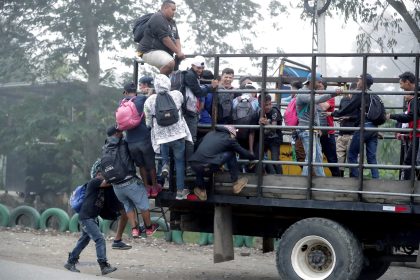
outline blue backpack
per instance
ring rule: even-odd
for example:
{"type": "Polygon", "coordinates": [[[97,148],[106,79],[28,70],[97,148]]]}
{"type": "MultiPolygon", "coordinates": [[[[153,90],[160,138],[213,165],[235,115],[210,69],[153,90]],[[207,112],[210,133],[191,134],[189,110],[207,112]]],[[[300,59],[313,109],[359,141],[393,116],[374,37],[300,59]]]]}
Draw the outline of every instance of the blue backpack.
{"type": "Polygon", "coordinates": [[[69,204],[72,209],[77,213],[79,213],[81,209],[82,205],[86,195],[87,183],[84,184],[76,187],[76,188],[72,193],[69,200],[69,204]]]}

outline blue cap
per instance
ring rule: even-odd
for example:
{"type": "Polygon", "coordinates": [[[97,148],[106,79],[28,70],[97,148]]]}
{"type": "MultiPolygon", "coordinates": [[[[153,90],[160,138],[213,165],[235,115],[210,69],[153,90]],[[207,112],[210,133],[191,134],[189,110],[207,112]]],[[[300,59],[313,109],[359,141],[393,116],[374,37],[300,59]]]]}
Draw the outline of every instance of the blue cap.
{"type": "Polygon", "coordinates": [[[147,84],[149,87],[153,87],[153,78],[149,76],[144,76],[139,79],[139,83],[147,84]]]}
{"type": "MultiPolygon", "coordinates": [[[[303,81],[303,85],[305,85],[311,82],[312,80],[312,73],[310,73],[307,75],[307,79],[304,83],[303,81]]],[[[316,73],[315,81],[322,81],[322,75],[320,73],[316,73]]]]}
{"type": "MultiPolygon", "coordinates": [[[[373,79],[372,75],[371,75],[367,73],[366,74],[366,79],[365,77],[366,83],[366,87],[369,88],[370,88],[370,87],[373,83],[373,79]]],[[[363,76],[364,75],[360,75],[361,80],[363,76]]]]}

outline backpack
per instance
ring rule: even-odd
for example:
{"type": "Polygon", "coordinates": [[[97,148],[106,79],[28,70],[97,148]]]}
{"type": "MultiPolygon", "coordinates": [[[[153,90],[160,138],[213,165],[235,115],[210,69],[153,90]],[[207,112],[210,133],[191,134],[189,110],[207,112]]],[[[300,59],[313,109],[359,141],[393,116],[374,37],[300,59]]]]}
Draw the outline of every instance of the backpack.
{"type": "Polygon", "coordinates": [[[227,92],[223,93],[219,93],[218,96],[218,120],[224,120],[228,118],[232,117],[232,109],[233,109],[232,105],[233,97],[231,93],[225,93],[227,92]]]}
{"type": "Polygon", "coordinates": [[[133,28],[134,42],[139,43],[142,39],[144,37],[144,33],[147,27],[147,24],[150,19],[154,13],[148,13],[150,14],[146,14],[138,18],[134,23],[133,28]]]}
{"type": "MultiPolygon", "coordinates": [[[[246,98],[244,98],[238,97],[238,102],[237,106],[233,109],[232,118],[233,116],[233,123],[235,124],[244,125],[248,125],[252,124],[253,120],[255,119],[256,115],[257,112],[253,109],[252,104],[252,103],[254,99],[252,97],[246,98]]],[[[239,128],[237,134],[237,139],[246,139],[248,136],[249,132],[249,128],[239,128]]]]}
{"type": "Polygon", "coordinates": [[[367,119],[372,122],[376,126],[384,124],[386,121],[386,114],[385,107],[383,102],[379,96],[375,94],[370,94],[370,100],[368,109],[366,115],[367,119]]]}
{"type": "Polygon", "coordinates": [[[184,94],[185,91],[184,78],[186,71],[181,70],[177,70],[172,72],[169,77],[170,78],[171,86],[171,91],[176,90],[177,90],[184,94]]]}
{"type": "Polygon", "coordinates": [[[129,163],[127,159],[128,149],[126,143],[121,139],[116,143],[106,143],[102,148],[102,154],[100,166],[101,168],[101,172],[106,181],[111,184],[120,182],[124,180],[128,176],[130,172],[128,167],[129,163]],[[123,153],[127,154],[124,157],[123,153]]]}
{"type": "Polygon", "coordinates": [[[116,116],[117,128],[120,130],[128,130],[138,126],[141,122],[144,116],[144,112],[143,111],[140,115],[134,102],[133,101],[135,97],[134,97],[130,99],[123,99],[120,103],[119,107],[117,109],[115,114],[116,116]]]}
{"type": "Polygon", "coordinates": [[[297,112],[296,103],[296,97],[294,97],[288,104],[283,116],[284,121],[286,126],[298,126],[299,122],[299,118],[298,117],[302,114],[307,111],[308,107],[309,104],[306,105],[301,111],[297,112]]]}
{"type": "Polygon", "coordinates": [[[168,92],[158,92],[160,93],[156,93],[155,110],[155,117],[158,125],[163,126],[168,126],[174,124],[179,121],[179,111],[173,99],[168,92]]]}
{"type": "Polygon", "coordinates": [[[86,195],[87,185],[87,183],[84,184],[79,186],[78,185],[72,193],[69,200],[69,204],[72,209],[77,213],[79,213],[81,209],[82,205],[86,195]]]}

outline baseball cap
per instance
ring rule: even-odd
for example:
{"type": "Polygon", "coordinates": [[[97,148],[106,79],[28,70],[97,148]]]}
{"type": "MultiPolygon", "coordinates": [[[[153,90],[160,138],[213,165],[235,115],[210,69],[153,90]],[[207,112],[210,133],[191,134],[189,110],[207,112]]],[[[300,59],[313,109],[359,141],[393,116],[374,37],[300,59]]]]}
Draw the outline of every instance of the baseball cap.
{"type": "MultiPolygon", "coordinates": [[[[306,85],[312,81],[312,73],[309,73],[307,76],[307,78],[305,82],[303,82],[303,85],[306,85]]],[[[314,74],[316,75],[315,77],[315,81],[322,81],[322,75],[319,73],[314,74]]]]}
{"type": "MultiPolygon", "coordinates": [[[[366,74],[365,78],[366,80],[366,86],[369,88],[373,83],[373,79],[372,75],[371,75],[367,73],[366,74]]],[[[359,77],[363,79],[363,75],[359,75],[361,76],[359,77]]]]}
{"type": "Polygon", "coordinates": [[[115,126],[117,125],[112,125],[114,126],[110,126],[107,130],[107,132],[106,132],[108,137],[112,136],[113,135],[118,132],[121,132],[121,130],[120,130],[115,126]]]}
{"type": "Polygon", "coordinates": [[[144,76],[139,79],[139,83],[146,84],[150,87],[153,87],[153,78],[149,76],[144,76]]]}
{"type": "Polygon", "coordinates": [[[132,93],[136,93],[137,89],[137,87],[135,83],[133,82],[129,82],[124,85],[124,90],[123,95],[125,92],[132,93]]]}
{"type": "Polygon", "coordinates": [[[198,56],[200,55],[196,56],[192,59],[192,60],[191,64],[197,67],[201,67],[206,68],[205,59],[203,56],[198,56]]]}

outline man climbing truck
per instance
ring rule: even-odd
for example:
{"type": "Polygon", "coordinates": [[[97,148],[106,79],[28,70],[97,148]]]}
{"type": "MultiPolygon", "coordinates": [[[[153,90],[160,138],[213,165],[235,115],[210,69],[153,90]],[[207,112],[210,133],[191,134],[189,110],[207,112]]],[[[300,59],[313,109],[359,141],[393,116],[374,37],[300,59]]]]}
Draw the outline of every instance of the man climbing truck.
{"type": "MultiPolygon", "coordinates": [[[[265,129],[282,129],[283,134],[289,135],[296,130],[309,130],[309,162],[294,162],[289,153],[283,152],[279,161],[269,160],[269,155],[264,155],[263,141],[260,142],[256,172],[240,174],[248,178],[248,185],[238,194],[233,193],[229,173],[221,171],[206,180],[208,193],[207,201],[174,200],[175,189],[172,164],[170,168],[170,187],[157,196],[157,205],[170,208],[171,229],[214,233],[214,262],[222,262],[234,259],[232,235],[262,236],[264,252],[274,249],[274,238],[280,238],[276,246],[276,265],[281,279],[288,280],[300,279],[359,280],[379,279],[387,270],[392,262],[420,262],[417,257],[420,240],[420,187],[413,174],[409,180],[399,181],[397,170],[411,168],[412,173],[419,168],[415,164],[415,155],[409,166],[396,163],[384,164],[385,160],[378,156],[378,164],[365,164],[364,143],[360,142],[360,161],[356,164],[313,162],[313,147],[315,131],[342,130],[360,131],[361,139],[367,131],[383,131],[384,135],[378,142],[388,143],[387,153],[393,153],[390,147],[399,143],[394,137],[395,132],[408,132],[417,130],[417,114],[414,115],[414,128],[372,128],[362,127],[316,126],[310,121],[308,126],[252,125],[245,126],[256,131],[263,140],[265,129]],[[357,167],[362,175],[356,178],[315,177],[312,172],[315,166],[323,166],[326,170],[330,166],[357,167]],[[288,165],[296,167],[308,165],[308,176],[289,175],[285,170],[288,165]],[[283,174],[265,174],[264,163],[279,164],[283,167],[283,174]],[[380,169],[380,179],[366,179],[362,173],[370,174],[371,167],[380,169]]],[[[311,73],[315,83],[316,55],[282,54],[221,55],[205,56],[214,68],[214,73],[219,73],[219,59],[227,60],[231,57],[249,57],[260,59],[262,76],[250,77],[261,86],[257,91],[263,101],[266,94],[279,95],[291,90],[279,89],[297,79],[305,82],[305,78],[284,76],[267,78],[267,60],[282,57],[303,57],[312,62],[311,73]]],[[[354,82],[367,74],[367,59],[373,60],[379,57],[411,57],[415,62],[412,67],[418,85],[420,54],[354,54],[362,63],[358,74],[349,78],[322,77],[331,85],[354,82]]],[[[361,89],[350,93],[363,95],[360,109],[362,123],[369,114],[370,95],[375,93],[375,88],[369,92],[365,86],[361,89]]],[[[312,95],[307,113],[313,118],[317,109],[314,99],[317,94],[336,92],[329,89],[325,91],[314,88],[297,92],[312,95]]],[[[375,79],[375,84],[398,84],[398,72],[392,77],[383,77],[375,79]]],[[[385,94],[398,96],[404,94],[396,86],[385,94]]],[[[192,189],[194,180],[186,177],[186,186],[192,189]]],[[[349,54],[321,54],[327,57],[349,56],[349,54]]],[[[419,94],[417,87],[412,93],[417,103],[419,94]]],[[[217,104],[217,94],[226,91],[220,90],[214,94],[213,104],[217,104]]],[[[213,119],[212,128],[218,127],[217,120],[213,119]]],[[[217,109],[213,106],[212,116],[217,116],[217,109]]]]}

